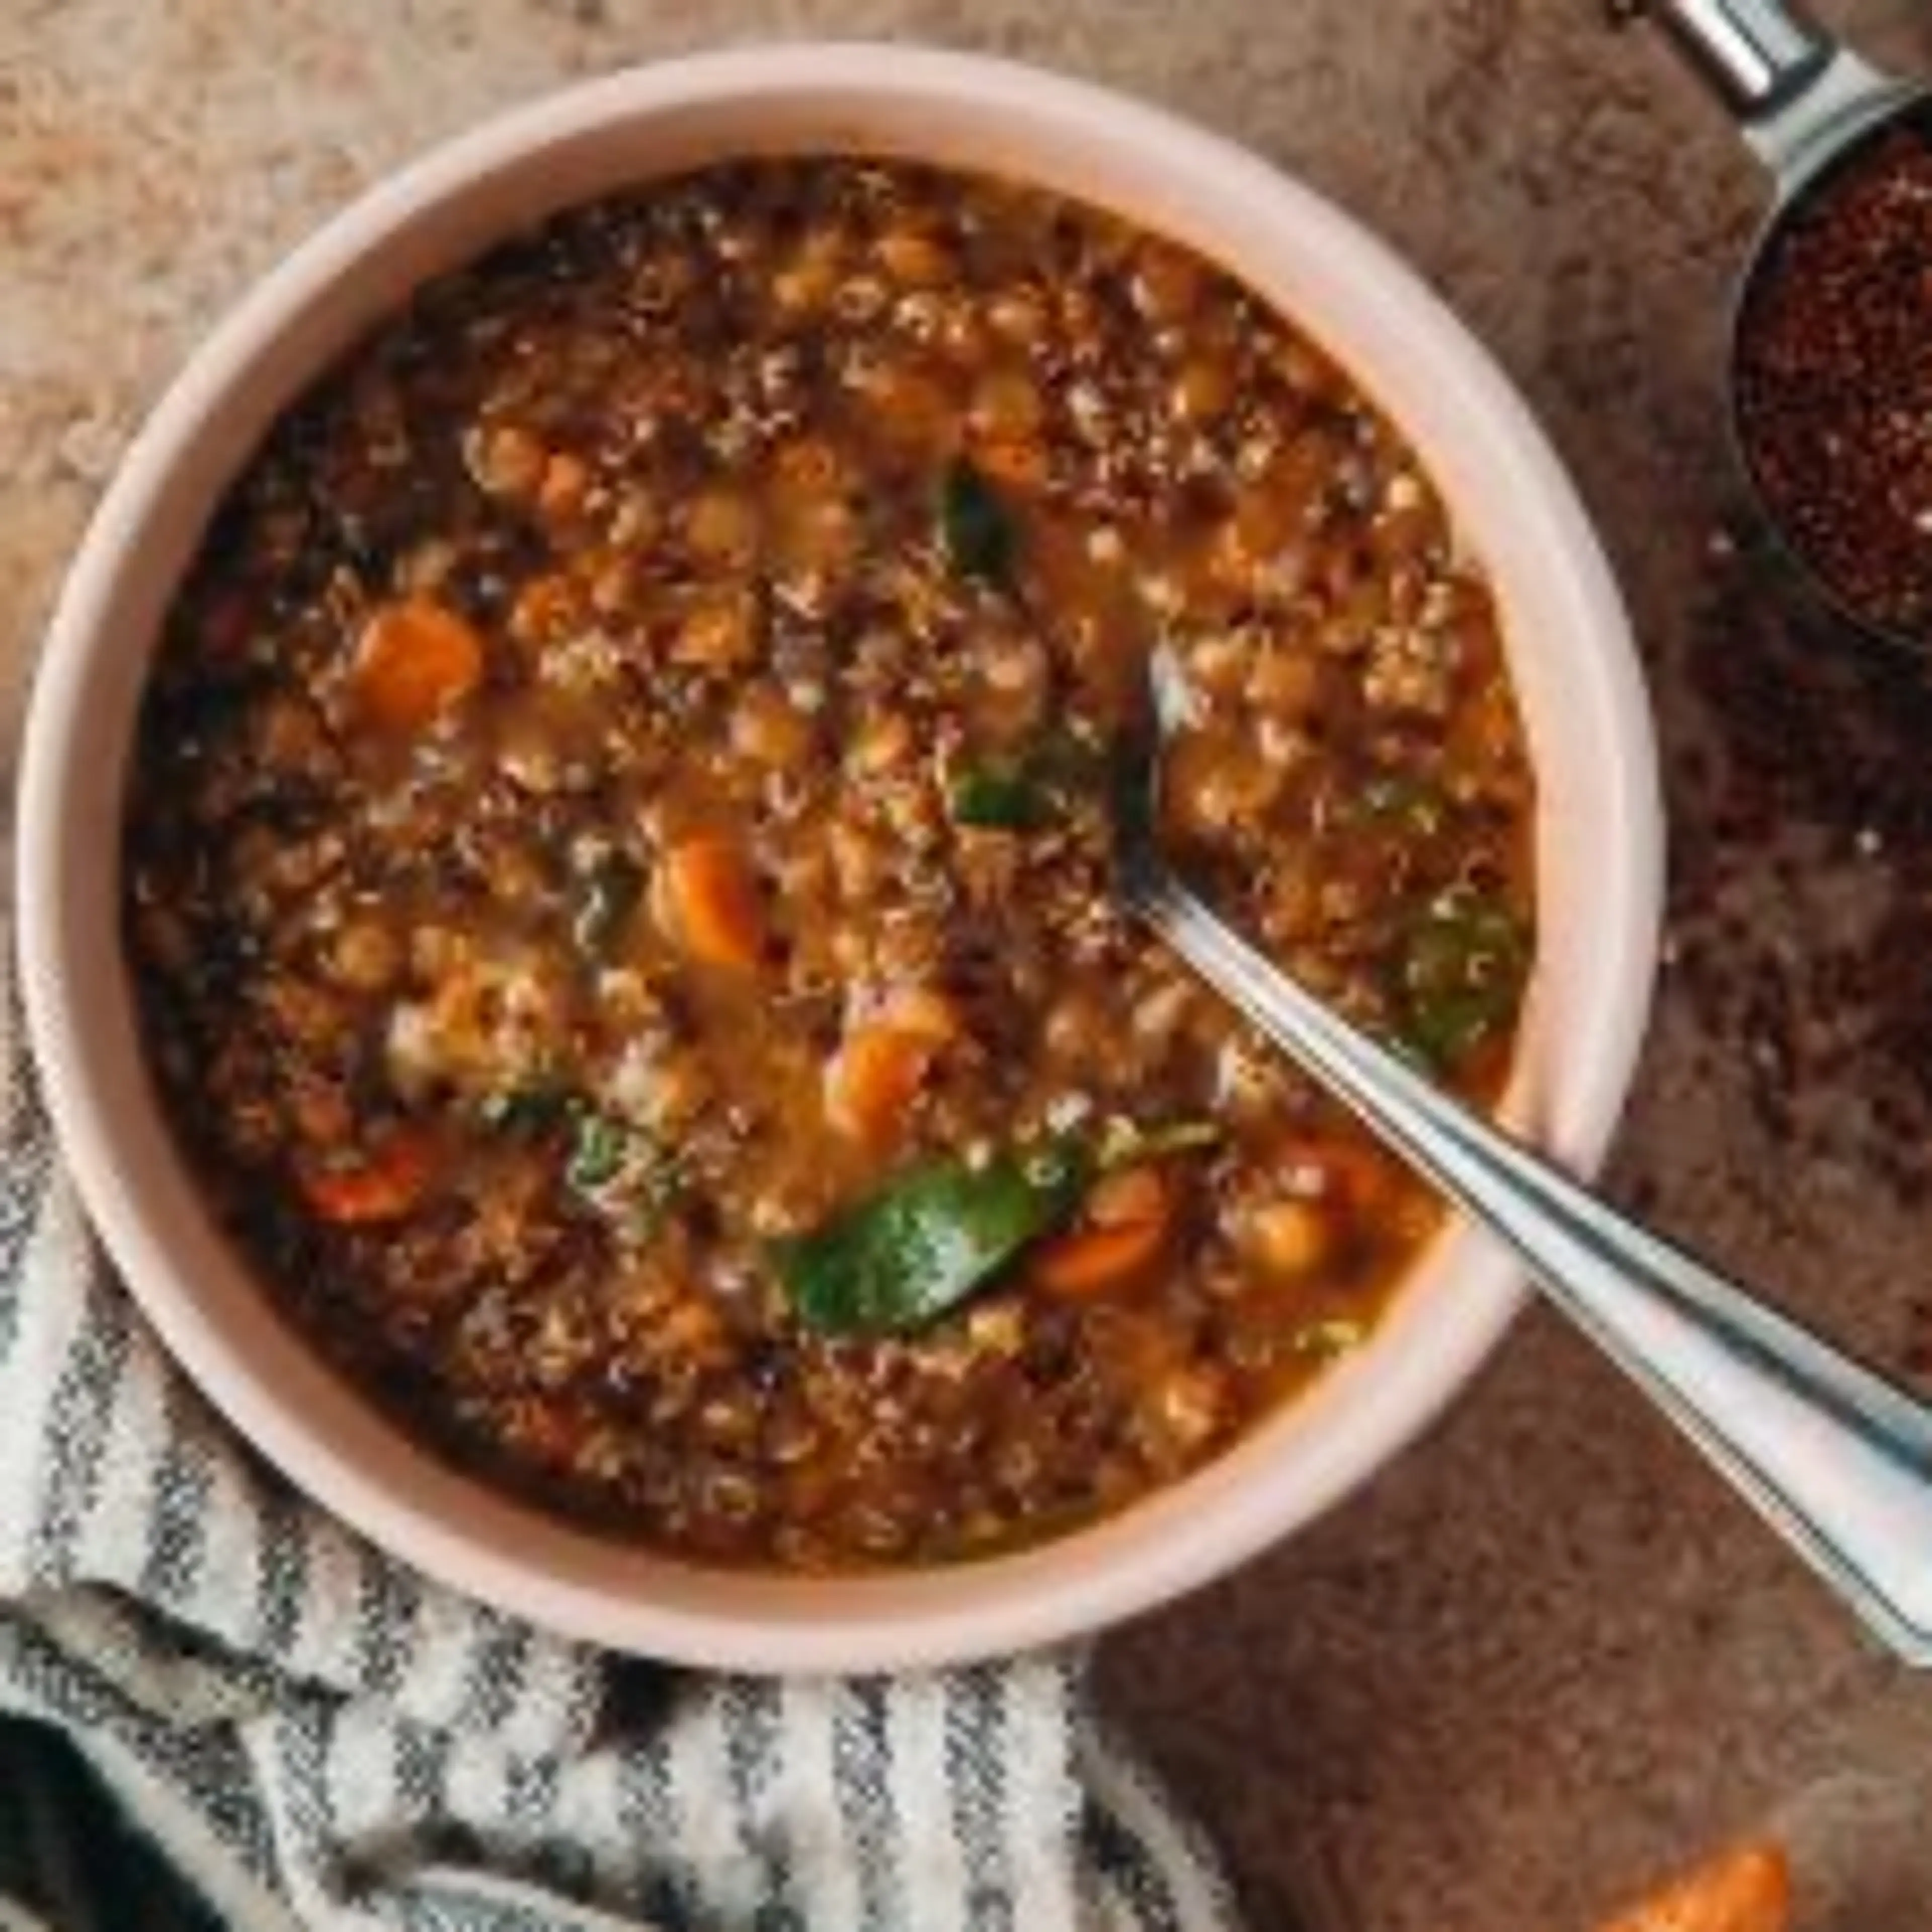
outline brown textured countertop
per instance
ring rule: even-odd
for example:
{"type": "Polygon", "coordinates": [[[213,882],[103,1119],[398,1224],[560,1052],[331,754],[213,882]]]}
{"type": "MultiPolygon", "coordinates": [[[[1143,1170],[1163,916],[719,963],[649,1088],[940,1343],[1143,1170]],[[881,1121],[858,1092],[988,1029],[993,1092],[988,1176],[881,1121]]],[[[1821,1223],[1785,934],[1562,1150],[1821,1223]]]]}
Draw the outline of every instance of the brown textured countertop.
{"type": "MultiPolygon", "coordinates": [[[[1761,585],[1713,611],[1706,532],[1732,504],[1715,386],[1726,278],[1752,225],[1758,186],[1718,118],[1641,32],[1611,34],[1594,0],[0,0],[0,700],[10,737],[38,627],[92,499],[138,413],[229,298],[361,182],[446,132],[562,79],[698,44],[780,34],[896,34],[1003,50],[1110,80],[1225,128],[1334,194],[1402,245],[1502,355],[1572,460],[1627,584],[1659,698],[1678,858],[1680,940],[1615,1173],[1626,1198],[1895,1365],[1924,1348],[1924,1165],[1932,1142],[1932,1024],[1913,1018],[1917,968],[1932,952],[1932,709],[1915,680],[1882,666],[1822,678],[1761,585]],[[1762,665],[1789,694],[1775,716],[1750,699],[1762,665]]],[[[1844,1772],[1932,1763],[1932,1693],[1885,1662],[1620,1384],[1547,1318],[1531,1316],[1445,1427],[1341,1514],[1226,1585],[1111,1642],[1105,1672],[1112,1694],[1231,1852],[1262,1932],[1311,1856],[1331,1863],[1365,1932],[1569,1932],[1642,1875],[1844,1772]]],[[[1834,8],[1874,53],[1932,68],[1932,20],[1909,0],[1834,8]]]]}

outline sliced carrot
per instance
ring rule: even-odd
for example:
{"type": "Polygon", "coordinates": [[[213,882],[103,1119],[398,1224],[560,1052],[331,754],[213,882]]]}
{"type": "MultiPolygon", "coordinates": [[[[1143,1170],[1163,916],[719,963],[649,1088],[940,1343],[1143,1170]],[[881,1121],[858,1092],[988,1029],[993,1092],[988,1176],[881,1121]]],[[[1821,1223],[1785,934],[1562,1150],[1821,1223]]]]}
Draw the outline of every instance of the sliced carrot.
{"type": "Polygon", "coordinates": [[[1166,1242],[1166,1223],[1156,1220],[1078,1229],[1045,1244],[1033,1258],[1030,1272],[1040,1285],[1053,1293],[1073,1299],[1108,1294],[1134,1282],[1160,1258],[1166,1242]]]}
{"type": "Polygon", "coordinates": [[[1033,1255],[1029,1270],[1036,1282],[1051,1292],[1075,1299],[1108,1294],[1135,1284],[1159,1261],[1166,1246],[1173,1217],[1173,1202],[1166,1184],[1155,1168],[1128,1168],[1102,1179],[1088,1195],[1082,1226],[1041,1244],[1033,1255]]]}
{"type": "Polygon", "coordinates": [[[1791,1881],[1788,1861],[1781,1847],[1769,1842],[1735,1847],[1672,1883],[1607,1927],[1603,1932],[1788,1932],[1791,1921],[1791,1881]]]}
{"type": "Polygon", "coordinates": [[[362,1162],[351,1166],[314,1171],[302,1176],[302,1190],[310,1206],[323,1220],[341,1226],[370,1225],[401,1219],[422,1199],[432,1175],[433,1162],[430,1147],[421,1136],[405,1132],[394,1136],[362,1162]]]}
{"type": "Polygon", "coordinates": [[[380,607],[367,620],[357,641],[350,681],[356,702],[367,716],[385,728],[400,730],[418,729],[472,692],[482,680],[484,667],[484,648],[475,628],[457,614],[432,599],[418,596],[380,607]]]}
{"type": "Polygon", "coordinates": [[[1090,1190],[1084,1204],[1084,1219],[1096,1227],[1106,1228],[1168,1220],[1172,1204],[1168,1185],[1159,1168],[1150,1162],[1120,1168],[1102,1176],[1090,1190]]]}
{"type": "Polygon", "coordinates": [[[734,970],[750,970],[759,965],[765,948],[765,922],[758,882],[741,848],[728,838],[700,834],[672,845],[662,862],[653,889],[653,908],[668,934],[694,960],[734,970]]]}
{"type": "Polygon", "coordinates": [[[866,1019],[851,1028],[825,1071],[824,1103],[826,1120],[837,1133],[878,1147],[895,1138],[938,1054],[958,1040],[962,1030],[958,1010],[943,994],[928,988],[914,986],[896,989],[866,1019]]]}
{"type": "Polygon", "coordinates": [[[867,1024],[849,1033],[825,1069],[824,1107],[827,1123],[840,1135],[877,1147],[893,1140],[928,1071],[934,1052],[932,1042],[890,1026],[867,1024]]]}

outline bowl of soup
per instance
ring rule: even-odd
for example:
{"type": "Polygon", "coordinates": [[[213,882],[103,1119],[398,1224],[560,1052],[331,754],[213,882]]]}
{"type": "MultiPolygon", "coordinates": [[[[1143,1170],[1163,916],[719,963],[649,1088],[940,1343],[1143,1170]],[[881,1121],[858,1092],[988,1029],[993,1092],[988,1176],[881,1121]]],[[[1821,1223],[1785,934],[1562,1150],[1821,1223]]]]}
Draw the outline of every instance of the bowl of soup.
{"type": "Polygon", "coordinates": [[[1420,280],[1342,212],[1252,157],[1146,106],[1010,64],[900,48],[800,46],[698,57],[592,82],[496,121],[378,186],[274,272],[206,343],[154,414],[98,511],[58,610],[32,705],[21,794],[22,965],[32,1038],[64,1153],[112,1257],[180,1364],[268,1458],[347,1522],[440,1579],[574,1636],[676,1661],[760,1670],[878,1669],[956,1661],[1087,1633],[1204,1582],[1315,1518],[1412,1438],[1476,1369],[1518,1304],[1510,1268],[1124,914],[1110,890],[1107,774],[1156,642],[1184,671],[1189,716],[1168,753],[1165,835],[1180,866],[1285,966],[1462,1096],[1584,1168],[1606,1146],[1639,1046],[1657,934],[1660,835],[1648,716],[1619,598],[1574,492],[1520,400],[1420,280]]]}

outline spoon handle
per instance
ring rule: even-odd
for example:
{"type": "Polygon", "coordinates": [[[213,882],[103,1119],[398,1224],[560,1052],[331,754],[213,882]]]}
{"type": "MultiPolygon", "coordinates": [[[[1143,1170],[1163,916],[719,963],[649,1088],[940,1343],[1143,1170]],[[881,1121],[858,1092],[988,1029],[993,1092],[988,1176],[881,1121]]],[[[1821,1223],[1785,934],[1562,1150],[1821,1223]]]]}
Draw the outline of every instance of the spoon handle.
{"type": "Polygon", "coordinates": [[[1552,1300],[1604,1348],[1898,1654],[1915,1664],[1932,1664],[1932,1411],[1681,1250],[1625,1219],[1556,1168],[1458,1104],[1295,983],[1234,932],[1166,868],[1151,868],[1134,882],[1134,904],[1191,965],[1445,1193],[1515,1250],[1552,1300]]]}

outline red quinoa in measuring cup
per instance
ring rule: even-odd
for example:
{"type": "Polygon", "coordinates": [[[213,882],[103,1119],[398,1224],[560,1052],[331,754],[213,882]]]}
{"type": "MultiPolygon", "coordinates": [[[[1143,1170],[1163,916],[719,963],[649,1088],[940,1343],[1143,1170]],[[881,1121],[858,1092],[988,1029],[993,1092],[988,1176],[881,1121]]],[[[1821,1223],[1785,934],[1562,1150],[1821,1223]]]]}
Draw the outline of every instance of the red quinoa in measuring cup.
{"type": "Polygon", "coordinates": [[[1738,344],[1738,420],[1744,454],[1772,515],[1846,610],[1881,629],[1932,643],[1932,133],[1922,125],[1887,134],[1862,148],[1811,197],[1757,272],[1740,322],[1738,344]]]}

